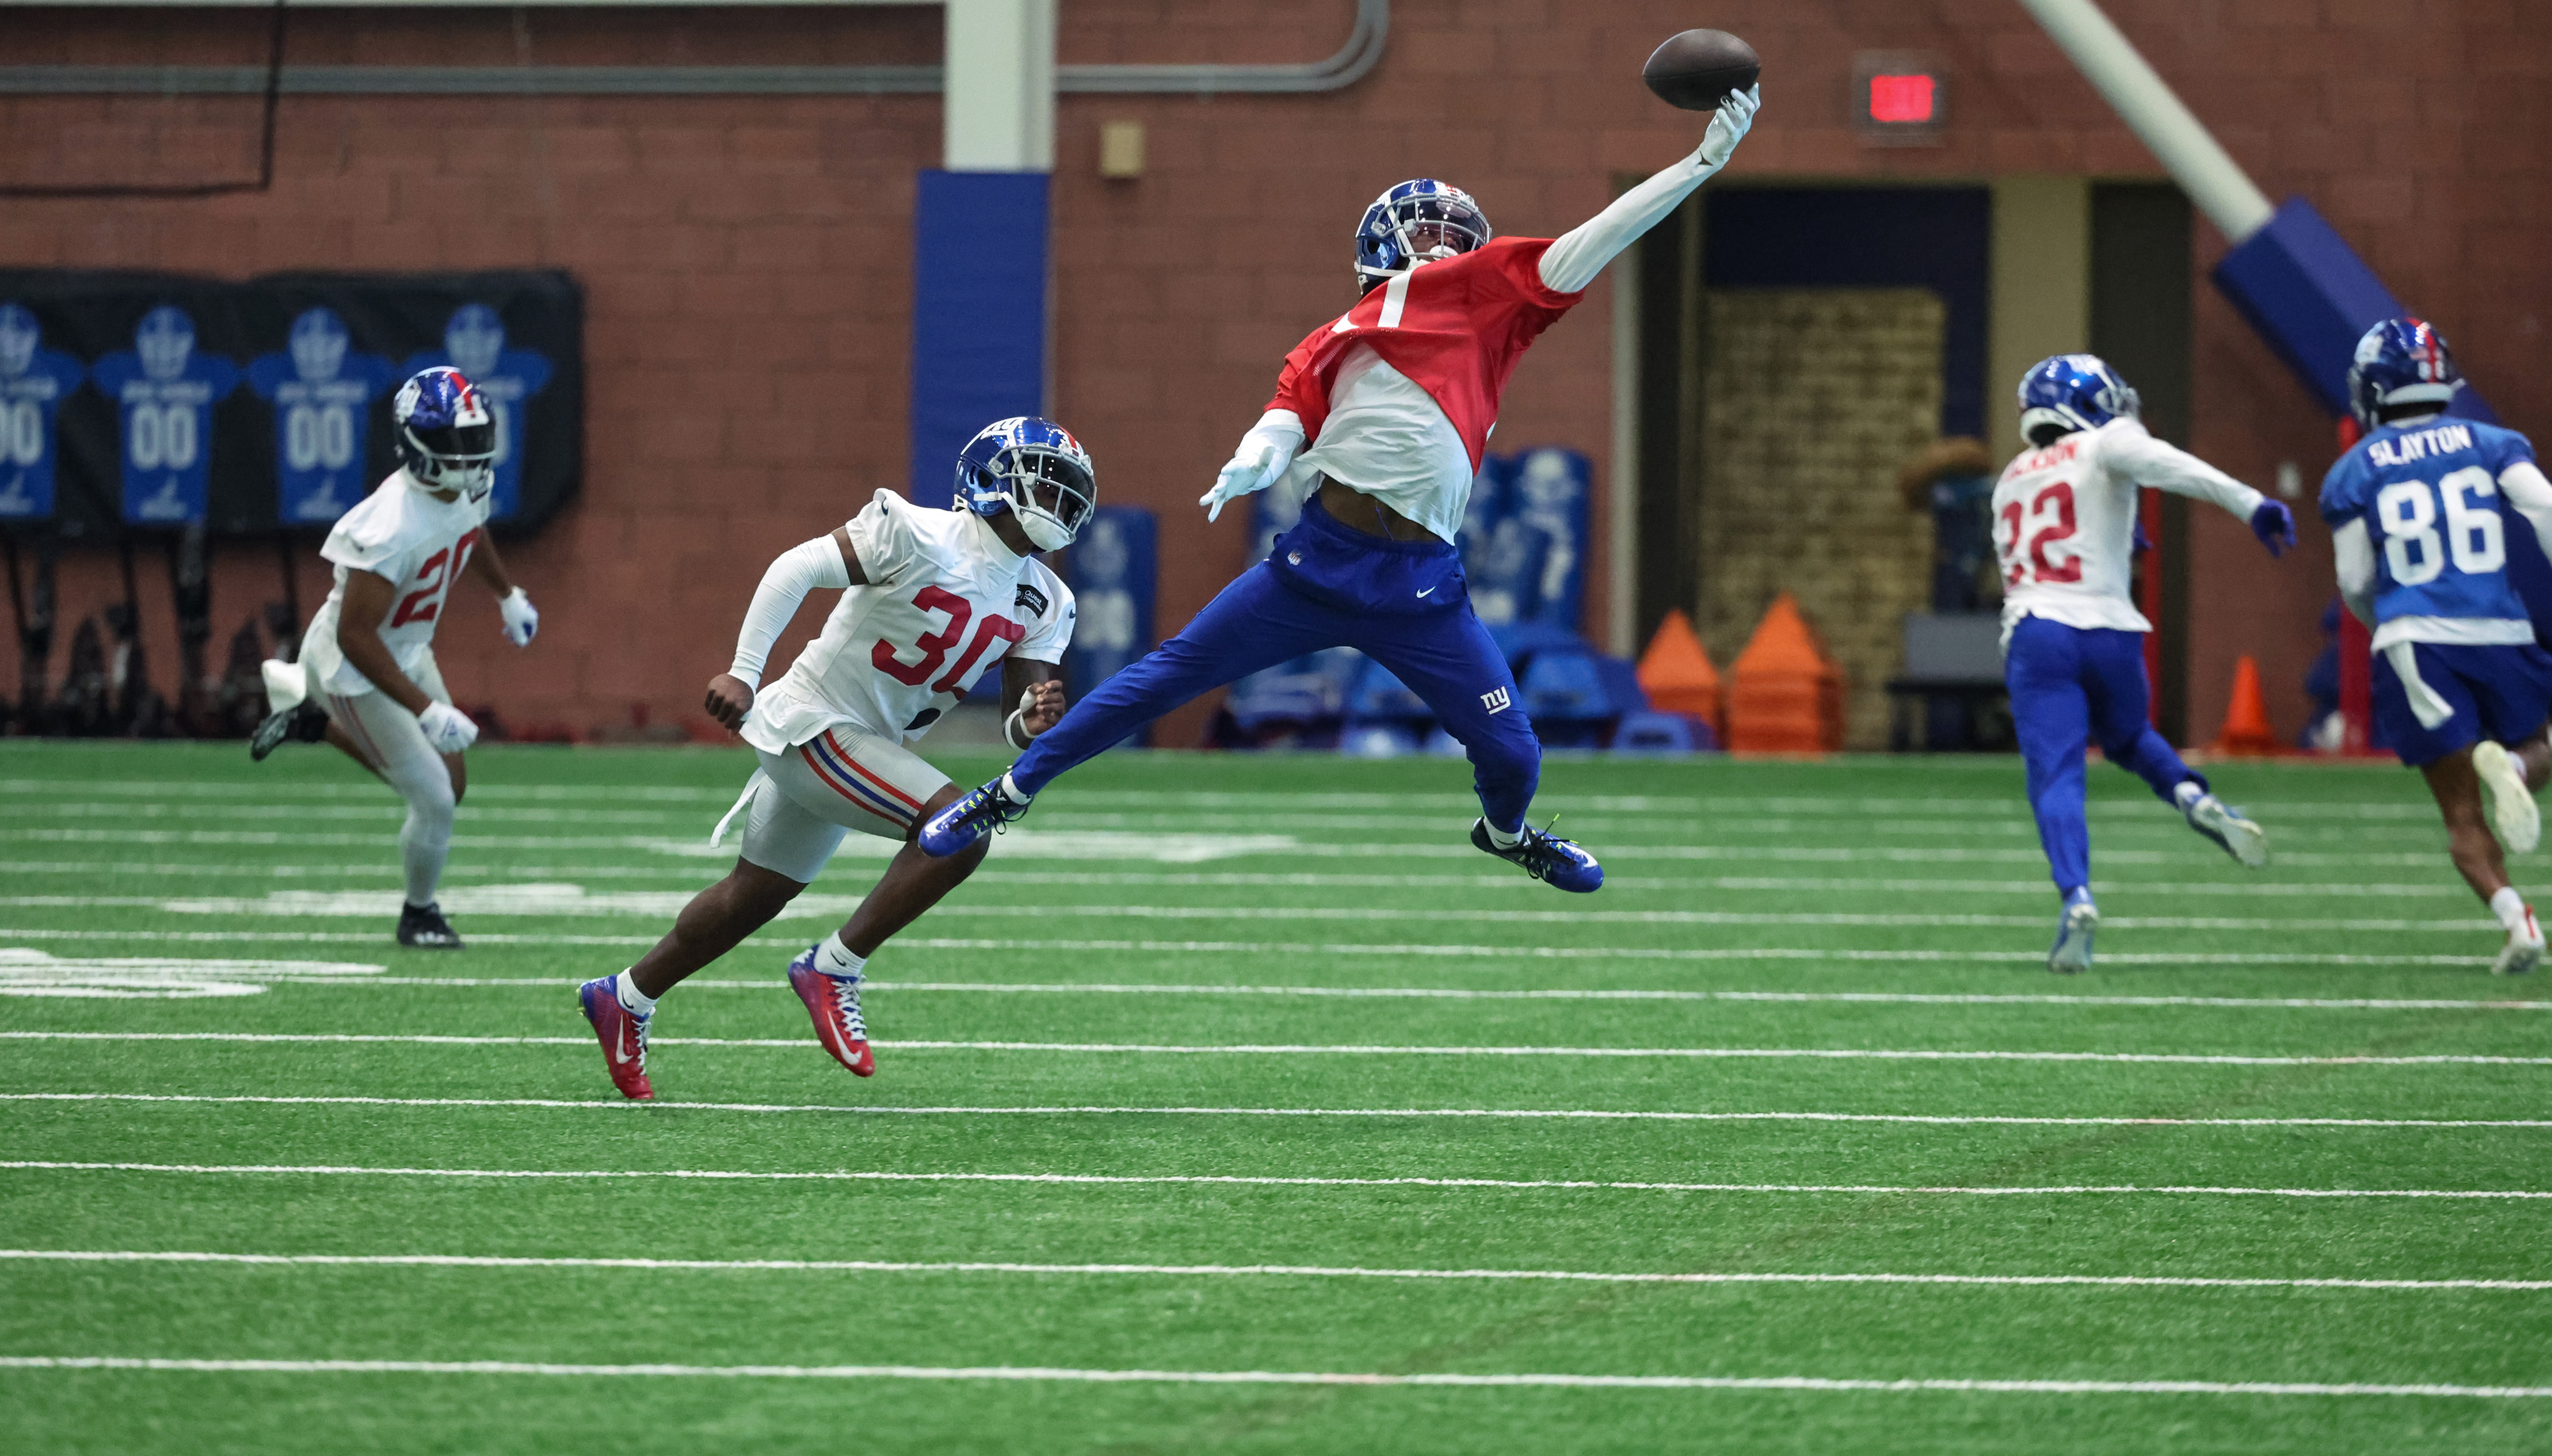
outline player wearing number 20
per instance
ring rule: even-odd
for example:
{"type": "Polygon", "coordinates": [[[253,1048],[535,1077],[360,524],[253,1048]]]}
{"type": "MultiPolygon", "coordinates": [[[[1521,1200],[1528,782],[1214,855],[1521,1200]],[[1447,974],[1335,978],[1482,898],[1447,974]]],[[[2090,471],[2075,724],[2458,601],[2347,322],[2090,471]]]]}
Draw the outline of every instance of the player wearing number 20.
{"type": "Polygon", "coordinates": [[[2541,835],[2534,792],[2552,772],[2545,720],[2552,709],[2552,664],[2505,573],[2507,528],[2497,502],[2503,500],[2526,518],[2547,553],[2552,553],[2552,489],[2524,437],[2506,429],[2443,414],[2462,380],[2444,342],[2425,321],[2402,317],[2378,324],[2362,337],[2350,374],[2352,406],[2367,433],[2326,475],[2319,506],[2332,528],[2340,588],[2350,609],[2374,630],[2374,717],[2402,762],[2421,769],[2449,827],[2451,859],[2508,932],[2493,969],[2505,975],[2530,971],[2546,953],[2544,933],[2505,874],[2503,852],[2531,851],[2541,835]]]}
{"type": "Polygon", "coordinates": [[[2274,557],[2294,541],[2292,516],[2285,506],[2147,433],[2136,392],[2096,356],[2069,354],[2042,361],[2020,383],[2021,430],[2031,447],[2006,468],[1992,497],[1996,543],[2006,587],[2003,615],[2007,683],[2033,810],[2063,906],[2048,969],[2067,974],[2089,968],[2098,913],[2089,885],[2084,760],[2089,744],[2143,780],[2196,830],[2252,869],[2268,863],[2267,837],[2258,825],[2225,805],[2150,725],[2142,638],[2151,628],[2128,594],[2140,485],[2212,501],[2246,520],[2274,557]]]}
{"type": "Polygon", "coordinates": [[[331,742],[397,789],[409,806],[399,839],[405,871],[405,900],[396,932],[401,946],[458,950],[462,944],[438,908],[436,893],[466,779],[463,752],[478,736],[477,724],[452,705],[431,649],[448,594],[466,569],[498,596],[503,634],[518,647],[531,643],[539,617],[523,590],[512,583],[482,528],[488,515],[495,445],[492,415],[470,381],[456,369],[438,366],[409,377],[393,399],[393,419],[401,468],[336,522],[321,550],[335,570],[333,590],[306,630],[298,664],[266,664],[271,713],[252,737],[252,756],[263,761],[283,740],[331,742]]]}
{"type": "Polygon", "coordinates": [[[986,853],[982,843],[951,859],[926,856],[911,842],[920,821],[960,797],[949,779],[907,748],[998,664],[1009,742],[1022,749],[1064,714],[1060,668],[1076,618],[1072,593],[1036,554],[1068,547],[1097,503],[1091,458],[1067,431],[1045,419],[1021,416],[988,426],[960,452],[954,510],[919,509],[886,489],[845,525],[774,561],[752,598],[731,667],[708,683],[706,709],[755,749],[760,765],[713,840],[739,812],[747,816],[741,854],[729,877],[692,898],[661,941],[626,972],[584,984],[580,1001],[602,1044],[613,1085],[628,1098],[653,1097],[644,1056],[657,997],[774,918],[805,887],[852,829],[904,846],[850,919],[787,968],[824,1049],[859,1077],[875,1072],[858,990],[867,957],[967,879],[986,853]],[[817,638],[779,679],[756,692],[772,645],[813,587],[846,588],[817,638]]]}

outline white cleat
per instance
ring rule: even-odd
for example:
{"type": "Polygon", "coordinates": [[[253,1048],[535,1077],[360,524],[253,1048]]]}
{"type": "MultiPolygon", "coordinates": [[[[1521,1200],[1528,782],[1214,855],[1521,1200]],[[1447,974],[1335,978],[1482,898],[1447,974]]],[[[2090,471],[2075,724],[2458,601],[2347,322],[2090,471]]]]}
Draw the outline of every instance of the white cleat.
{"type": "Polygon", "coordinates": [[[2507,941],[2492,964],[2493,974],[2510,976],[2530,973],[2543,959],[2546,952],[2546,941],[2529,904],[2525,910],[2521,928],[2510,932],[2507,941]]]}
{"type": "Polygon", "coordinates": [[[2203,793],[2188,802],[2182,812],[2192,829],[2215,842],[2246,868],[2261,869],[2269,863],[2270,855],[2267,837],[2263,827],[2209,793],[2203,793]]]}
{"type": "Polygon", "coordinates": [[[2076,890],[2067,902],[2061,914],[2057,935],[2047,962],[2049,971],[2059,974],[2078,974],[2089,969],[2093,959],[2093,943],[2100,913],[2087,890],[2076,890]]]}
{"type": "Polygon", "coordinates": [[[2473,763],[2482,787],[2488,819],[2504,852],[2515,854],[2531,853],[2540,843],[2542,827],[2540,809],[2525,781],[2524,769],[2506,749],[2496,742],[2484,741],[2473,749],[2473,763]]]}

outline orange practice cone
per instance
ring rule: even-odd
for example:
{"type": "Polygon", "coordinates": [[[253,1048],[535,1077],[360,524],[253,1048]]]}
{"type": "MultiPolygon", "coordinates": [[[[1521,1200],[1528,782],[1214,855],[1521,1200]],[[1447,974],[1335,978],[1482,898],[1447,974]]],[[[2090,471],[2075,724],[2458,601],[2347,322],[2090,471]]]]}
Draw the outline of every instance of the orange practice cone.
{"type": "Polygon", "coordinates": [[[1843,741],[1842,676],[1788,592],[1777,596],[1732,668],[1733,684],[1728,703],[1728,747],[1737,753],[1814,753],[1838,751],[1843,741]]]}
{"type": "Polygon", "coordinates": [[[1697,717],[1709,725],[1714,737],[1724,739],[1721,678],[1686,615],[1679,609],[1671,609],[1663,619],[1637,667],[1637,678],[1655,710],[1697,717]]]}
{"type": "Polygon", "coordinates": [[[2259,672],[2254,658],[2246,655],[2238,659],[2227,716],[2213,752],[2241,756],[2265,756],[2278,754],[2284,747],[2269,719],[2259,672]]]}

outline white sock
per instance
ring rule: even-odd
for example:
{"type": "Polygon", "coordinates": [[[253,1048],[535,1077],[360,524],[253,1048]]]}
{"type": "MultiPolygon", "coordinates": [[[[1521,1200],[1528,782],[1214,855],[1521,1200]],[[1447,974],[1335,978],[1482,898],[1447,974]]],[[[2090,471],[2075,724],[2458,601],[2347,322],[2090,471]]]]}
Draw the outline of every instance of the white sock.
{"type": "Polygon", "coordinates": [[[658,1004],[657,998],[647,996],[636,988],[631,972],[626,970],[614,979],[615,993],[621,1005],[630,1012],[642,1016],[651,1014],[658,1004]]]}
{"type": "Polygon", "coordinates": [[[1027,803],[1031,796],[1017,786],[1010,772],[1006,771],[1000,781],[1000,787],[1003,794],[1014,802],[1027,803]]]}
{"type": "Polygon", "coordinates": [[[837,978],[846,978],[860,974],[865,967],[865,958],[850,953],[836,930],[815,948],[815,968],[824,974],[837,978]]]}
{"type": "Polygon", "coordinates": [[[2501,924],[2512,934],[2522,933],[2527,911],[2526,903],[2520,893],[2512,886],[2503,886],[2491,898],[2490,907],[2501,924]]]}
{"type": "Polygon", "coordinates": [[[1484,819],[1481,820],[1491,845],[1500,849],[1512,848],[1522,840],[1521,826],[1515,831],[1504,830],[1484,819]]]}
{"type": "Polygon", "coordinates": [[[2174,801],[2184,813],[2193,802],[2205,795],[2207,791],[2195,780],[2183,780],[2174,789],[2174,801]]]}

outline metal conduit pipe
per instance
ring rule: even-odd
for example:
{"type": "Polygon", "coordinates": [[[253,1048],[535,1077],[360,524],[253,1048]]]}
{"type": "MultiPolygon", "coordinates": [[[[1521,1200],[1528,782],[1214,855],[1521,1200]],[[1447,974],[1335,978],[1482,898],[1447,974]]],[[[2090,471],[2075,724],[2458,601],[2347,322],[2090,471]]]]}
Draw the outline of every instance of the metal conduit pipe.
{"type": "MultiPolygon", "coordinates": [[[[944,67],[937,65],[722,65],[312,66],[282,66],[278,89],[288,95],[472,95],[486,96],[670,95],[674,96],[928,94],[944,89],[944,67]]],[[[1317,62],[1253,64],[1094,64],[1057,66],[1057,91],[1087,94],[1267,94],[1324,92],[1345,88],[1369,73],[1385,52],[1391,0],[1358,0],[1354,23],[1346,43],[1329,57],[1317,62]]],[[[0,95],[262,95],[270,74],[265,66],[121,66],[61,64],[0,66],[0,95]]]]}

